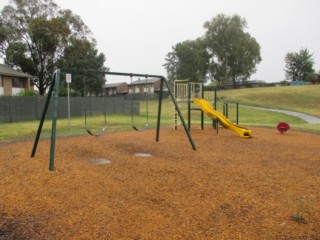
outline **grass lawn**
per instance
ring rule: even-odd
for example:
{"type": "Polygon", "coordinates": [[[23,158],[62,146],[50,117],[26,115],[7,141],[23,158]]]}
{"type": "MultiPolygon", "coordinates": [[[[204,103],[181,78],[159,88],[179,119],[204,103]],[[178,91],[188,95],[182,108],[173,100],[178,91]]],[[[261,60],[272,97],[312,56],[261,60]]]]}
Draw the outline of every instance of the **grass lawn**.
{"type": "Polygon", "coordinates": [[[241,89],[218,91],[218,96],[226,101],[233,102],[238,102],[242,104],[270,108],[290,110],[304,113],[309,114],[320,117],[320,85],[307,85],[305,86],[295,86],[275,87],[253,88],[241,89]]]}
{"type": "MultiPolygon", "coordinates": [[[[309,86],[299,86],[279,87],[240,89],[232,90],[218,91],[218,103],[217,110],[222,112],[222,101],[235,102],[240,102],[239,117],[239,125],[249,126],[255,126],[275,128],[279,122],[287,122],[292,129],[320,134],[320,124],[308,124],[298,118],[280,113],[242,107],[241,104],[263,107],[290,110],[309,114],[320,117],[320,85],[311,85],[309,86]]],[[[158,100],[154,101],[149,101],[149,107],[148,112],[143,100],[140,104],[140,116],[134,116],[132,120],[132,115],[110,115],[106,116],[106,125],[104,115],[87,117],[87,126],[92,132],[96,133],[106,126],[107,132],[124,131],[132,129],[132,125],[142,129],[148,121],[150,128],[156,128],[158,109],[158,100]]],[[[1,130],[0,135],[0,140],[34,139],[40,121],[26,121],[28,122],[8,123],[0,123],[1,130]]],[[[84,121],[84,117],[71,117],[71,127],[70,129],[68,119],[59,119],[57,125],[57,137],[69,136],[86,134],[84,121]]],[[[161,118],[161,126],[174,126],[174,105],[170,99],[165,99],[163,102],[161,118]]],[[[48,138],[51,134],[51,120],[46,120],[43,129],[41,137],[48,138]]],[[[192,125],[200,125],[200,111],[192,111],[191,116],[192,125]]],[[[229,119],[236,123],[236,110],[234,105],[229,104],[229,119]]],[[[186,122],[188,117],[186,103],[179,103],[182,114],[186,122]]],[[[205,115],[205,124],[211,124],[211,119],[205,115]]]]}

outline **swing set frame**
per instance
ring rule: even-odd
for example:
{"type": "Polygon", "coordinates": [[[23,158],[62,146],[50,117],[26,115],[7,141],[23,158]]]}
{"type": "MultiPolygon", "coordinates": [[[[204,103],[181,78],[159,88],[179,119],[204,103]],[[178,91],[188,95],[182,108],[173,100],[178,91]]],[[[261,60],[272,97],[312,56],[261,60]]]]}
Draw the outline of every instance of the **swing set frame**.
{"type": "MultiPolygon", "coordinates": [[[[46,116],[50,101],[53,95],[53,108],[52,123],[51,134],[50,151],[49,170],[52,171],[54,170],[55,148],[56,133],[57,125],[58,112],[59,98],[59,89],[61,73],[84,73],[92,71],[98,72],[94,70],[76,69],[78,70],[73,69],[61,68],[62,69],[57,69],[54,73],[52,81],[50,85],[46,101],[33,146],[31,157],[34,157],[36,152],[41,133],[46,116]]],[[[137,77],[143,77],[147,78],[149,77],[158,78],[161,80],[160,85],[160,89],[157,120],[156,138],[156,142],[159,142],[160,134],[160,126],[162,105],[163,91],[165,85],[174,104],[179,116],[185,131],[193,150],[197,150],[189,130],[171,90],[166,78],[160,75],[153,75],[133,73],[115,72],[104,72],[100,72],[101,74],[110,75],[122,76],[137,77]]]]}

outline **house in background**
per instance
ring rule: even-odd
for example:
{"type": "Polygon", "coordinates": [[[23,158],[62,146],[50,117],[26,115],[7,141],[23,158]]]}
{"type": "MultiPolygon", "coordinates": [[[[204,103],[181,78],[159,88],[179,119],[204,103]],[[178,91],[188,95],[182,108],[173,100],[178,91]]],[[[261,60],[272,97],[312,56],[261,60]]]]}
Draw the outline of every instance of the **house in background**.
{"type": "Polygon", "coordinates": [[[312,84],[320,84],[320,71],[319,73],[314,75],[314,77],[311,81],[312,84]]]}
{"type": "Polygon", "coordinates": [[[153,94],[160,91],[160,86],[161,80],[159,79],[153,79],[149,78],[151,79],[142,79],[144,80],[139,79],[135,81],[130,84],[125,83],[127,82],[115,83],[111,83],[103,85],[104,93],[105,96],[125,95],[128,94],[142,94],[144,93],[153,94]]]}
{"type": "Polygon", "coordinates": [[[136,94],[141,93],[139,94],[145,93],[154,94],[152,93],[159,92],[160,90],[160,86],[161,80],[157,78],[153,79],[149,78],[151,79],[142,79],[144,80],[139,79],[133,82],[129,85],[129,94],[136,94]]]}
{"type": "Polygon", "coordinates": [[[103,85],[104,92],[104,96],[109,96],[124,95],[128,93],[128,84],[126,82],[123,82],[119,83],[111,83],[103,85]]]}
{"type": "Polygon", "coordinates": [[[17,95],[20,91],[24,89],[28,90],[32,89],[30,82],[30,76],[20,71],[15,70],[8,66],[3,64],[0,64],[0,97],[1,95],[8,96],[12,96],[17,95]]]}

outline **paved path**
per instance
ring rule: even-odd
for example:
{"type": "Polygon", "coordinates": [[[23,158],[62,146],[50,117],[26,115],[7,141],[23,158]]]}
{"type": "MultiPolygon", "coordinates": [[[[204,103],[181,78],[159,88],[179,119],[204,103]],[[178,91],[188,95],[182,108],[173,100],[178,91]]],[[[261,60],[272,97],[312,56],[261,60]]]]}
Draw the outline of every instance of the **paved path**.
{"type": "Polygon", "coordinates": [[[240,105],[243,107],[252,108],[261,110],[265,110],[269,111],[278,112],[293,116],[297,117],[307,122],[307,123],[314,124],[320,124],[320,118],[310,115],[298,112],[291,111],[285,110],[274,109],[266,108],[256,107],[244,105],[240,105]]]}

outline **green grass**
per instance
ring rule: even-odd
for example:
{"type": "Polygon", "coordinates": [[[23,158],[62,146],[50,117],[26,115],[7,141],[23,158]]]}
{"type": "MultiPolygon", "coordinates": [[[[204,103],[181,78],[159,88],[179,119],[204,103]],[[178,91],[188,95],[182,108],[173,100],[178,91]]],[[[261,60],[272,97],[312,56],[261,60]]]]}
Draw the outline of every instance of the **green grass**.
{"type": "MultiPolygon", "coordinates": [[[[231,102],[238,102],[242,104],[265,107],[291,110],[311,114],[316,116],[320,116],[320,85],[313,86],[277,87],[242,89],[222,91],[218,91],[218,98],[231,102]]],[[[278,123],[282,121],[289,123],[292,129],[320,134],[320,124],[314,125],[308,124],[298,118],[280,113],[242,107],[240,104],[239,119],[239,125],[265,127],[275,128],[278,123]]],[[[31,140],[35,138],[39,123],[39,121],[26,121],[28,122],[8,123],[0,123],[0,140],[31,140]]],[[[131,115],[108,115],[106,119],[108,124],[105,124],[103,115],[88,117],[87,122],[87,126],[92,132],[97,133],[105,126],[107,127],[107,132],[122,131],[132,130],[132,119],[131,115]]],[[[68,127],[68,119],[59,119],[57,123],[57,137],[84,135],[86,132],[84,126],[84,117],[71,117],[71,128],[68,127]]],[[[174,126],[174,108],[171,100],[165,99],[162,106],[161,122],[161,126],[174,126]]],[[[158,101],[149,101],[148,116],[148,121],[151,128],[156,128],[158,109],[158,101]]],[[[143,100],[140,104],[140,116],[134,116],[133,125],[139,128],[143,128],[147,120],[147,109],[143,100]]],[[[51,120],[46,120],[41,135],[42,138],[47,138],[51,136],[51,120]]],[[[200,125],[200,111],[192,111],[192,125],[200,125]]],[[[234,105],[229,104],[229,119],[236,122],[236,110],[234,105]]],[[[179,103],[185,121],[187,121],[187,103],[179,103]]],[[[211,119],[205,115],[205,124],[211,124],[211,119]]],[[[222,112],[222,104],[218,101],[218,111],[222,112]]]]}
{"type": "MultiPolygon", "coordinates": [[[[127,115],[114,114],[106,116],[106,124],[104,115],[92,116],[87,116],[87,127],[94,133],[98,133],[103,127],[107,126],[107,132],[123,131],[132,130],[132,125],[140,129],[144,128],[148,120],[150,128],[156,128],[158,109],[158,101],[149,101],[148,111],[147,112],[145,103],[142,101],[140,105],[140,116],[135,116],[127,115]]],[[[25,121],[27,122],[7,123],[0,123],[0,140],[29,140],[34,139],[39,125],[39,121],[25,121]]],[[[58,119],[57,124],[57,131],[56,135],[59,137],[72,136],[87,134],[85,128],[85,121],[84,117],[71,117],[69,129],[69,119],[58,119]]],[[[167,99],[163,103],[161,123],[161,126],[166,126],[173,122],[169,113],[168,105],[171,105],[167,99]]],[[[49,119],[45,121],[41,135],[42,138],[47,138],[51,136],[51,127],[52,121],[49,119]]]]}
{"type": "Polygon", "coordinates": [[[305,86],[291,86],[256,88],[240,89],[232,90],[218,91],[218,96],[226,101],[233,102],[238,102],[242,104],[270,108],[290,110],[304,113],[309,114],[320,117],[320,85],[307,85],[305,86]]]}

